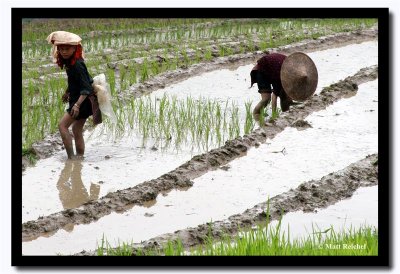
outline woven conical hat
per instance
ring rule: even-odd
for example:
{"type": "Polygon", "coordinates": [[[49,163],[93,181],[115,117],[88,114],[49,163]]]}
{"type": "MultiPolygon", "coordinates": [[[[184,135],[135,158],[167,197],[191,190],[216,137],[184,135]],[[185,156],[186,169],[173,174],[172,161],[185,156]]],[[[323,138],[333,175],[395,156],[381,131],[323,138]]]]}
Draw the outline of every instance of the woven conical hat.
{"type": "Polygon", "coordinates": [[[317,69],[314,63],[311,58],[307,55],[301,52],[296,52],[289,55],[284,61],[282,65],[280,73],[281,77],[282,86],[288,96],[297,101],[303,101],[310,97],[315,91],[318,83],[318,74],[317,69]]]}

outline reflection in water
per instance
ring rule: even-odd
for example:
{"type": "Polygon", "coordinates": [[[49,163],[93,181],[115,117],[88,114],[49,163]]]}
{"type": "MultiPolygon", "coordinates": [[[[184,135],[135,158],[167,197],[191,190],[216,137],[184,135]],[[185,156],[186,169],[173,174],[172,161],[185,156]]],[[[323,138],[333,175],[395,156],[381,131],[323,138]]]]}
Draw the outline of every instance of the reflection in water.
{"type": "Polygon", "coordinates": [[[100,191],[100,185],[92,183],[90,187],[90,196],[88,193],[83,183],[81,178],[82,164],[82,160],[68,160],[65,162],[65,166],[61,173],[57,186],[59,192],[59,196],[62,203],[64,209],[70,209],[78,207],[83,204],[90,200],[94,200],[98,199],[100,191]]]}

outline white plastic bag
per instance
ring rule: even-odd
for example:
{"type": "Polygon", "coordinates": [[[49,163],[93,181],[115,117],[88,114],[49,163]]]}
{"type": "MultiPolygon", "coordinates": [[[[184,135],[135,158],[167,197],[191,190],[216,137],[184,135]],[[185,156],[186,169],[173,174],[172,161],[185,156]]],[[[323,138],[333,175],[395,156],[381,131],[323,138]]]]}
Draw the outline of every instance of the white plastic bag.
{"type": "Polygon", "coordinates": [[[92,85],[96,93],[100,109],[102,114],[104,114],[108,116],[113,124],[117,124],[117,119],[112,107],[111,102],[111,94],[109,85],[106,81],[105,75],[103,73],[98,75],[93,78],[93,83],[92,85]]]}

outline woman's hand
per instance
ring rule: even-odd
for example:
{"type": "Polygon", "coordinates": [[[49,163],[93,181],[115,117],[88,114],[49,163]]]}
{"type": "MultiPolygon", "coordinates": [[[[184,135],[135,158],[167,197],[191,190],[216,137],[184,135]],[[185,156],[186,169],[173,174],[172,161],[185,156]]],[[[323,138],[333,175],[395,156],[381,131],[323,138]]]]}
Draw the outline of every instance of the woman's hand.
{"type": "Polygon", "coordinates": [[[79,114],[79,110],[80,110],[78,105],[76,104],[75,103],[71,110],[71,113],[70,113],[73,118],[77,118],[77,117],[79,114]]]}
{"type": "Polygon", "coordinates": [[[69,94],[70,93],[66,92],[62,95],[62,101],[63,103],[67,103],[69,100],[69,94]]]}

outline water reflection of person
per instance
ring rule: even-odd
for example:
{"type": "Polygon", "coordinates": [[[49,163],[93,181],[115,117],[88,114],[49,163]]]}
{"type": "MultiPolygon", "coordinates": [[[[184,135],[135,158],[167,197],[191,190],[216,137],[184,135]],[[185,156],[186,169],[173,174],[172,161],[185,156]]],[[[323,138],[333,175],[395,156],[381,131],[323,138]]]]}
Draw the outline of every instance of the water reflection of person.
{"type": "Polygon", "coordinates": [[[90,196],[88,193],[83,183],[81,178],[82,164],[82,160],[66,160],[64,169],[61,172],[57,185],[59,192],[59,196],[65,210],[66,209],[70,209],[78,207],[83,204],[90,200],[94,200],[98,199],[100,190],[100,185],[92,183],[90,187],[90,196]]]}

